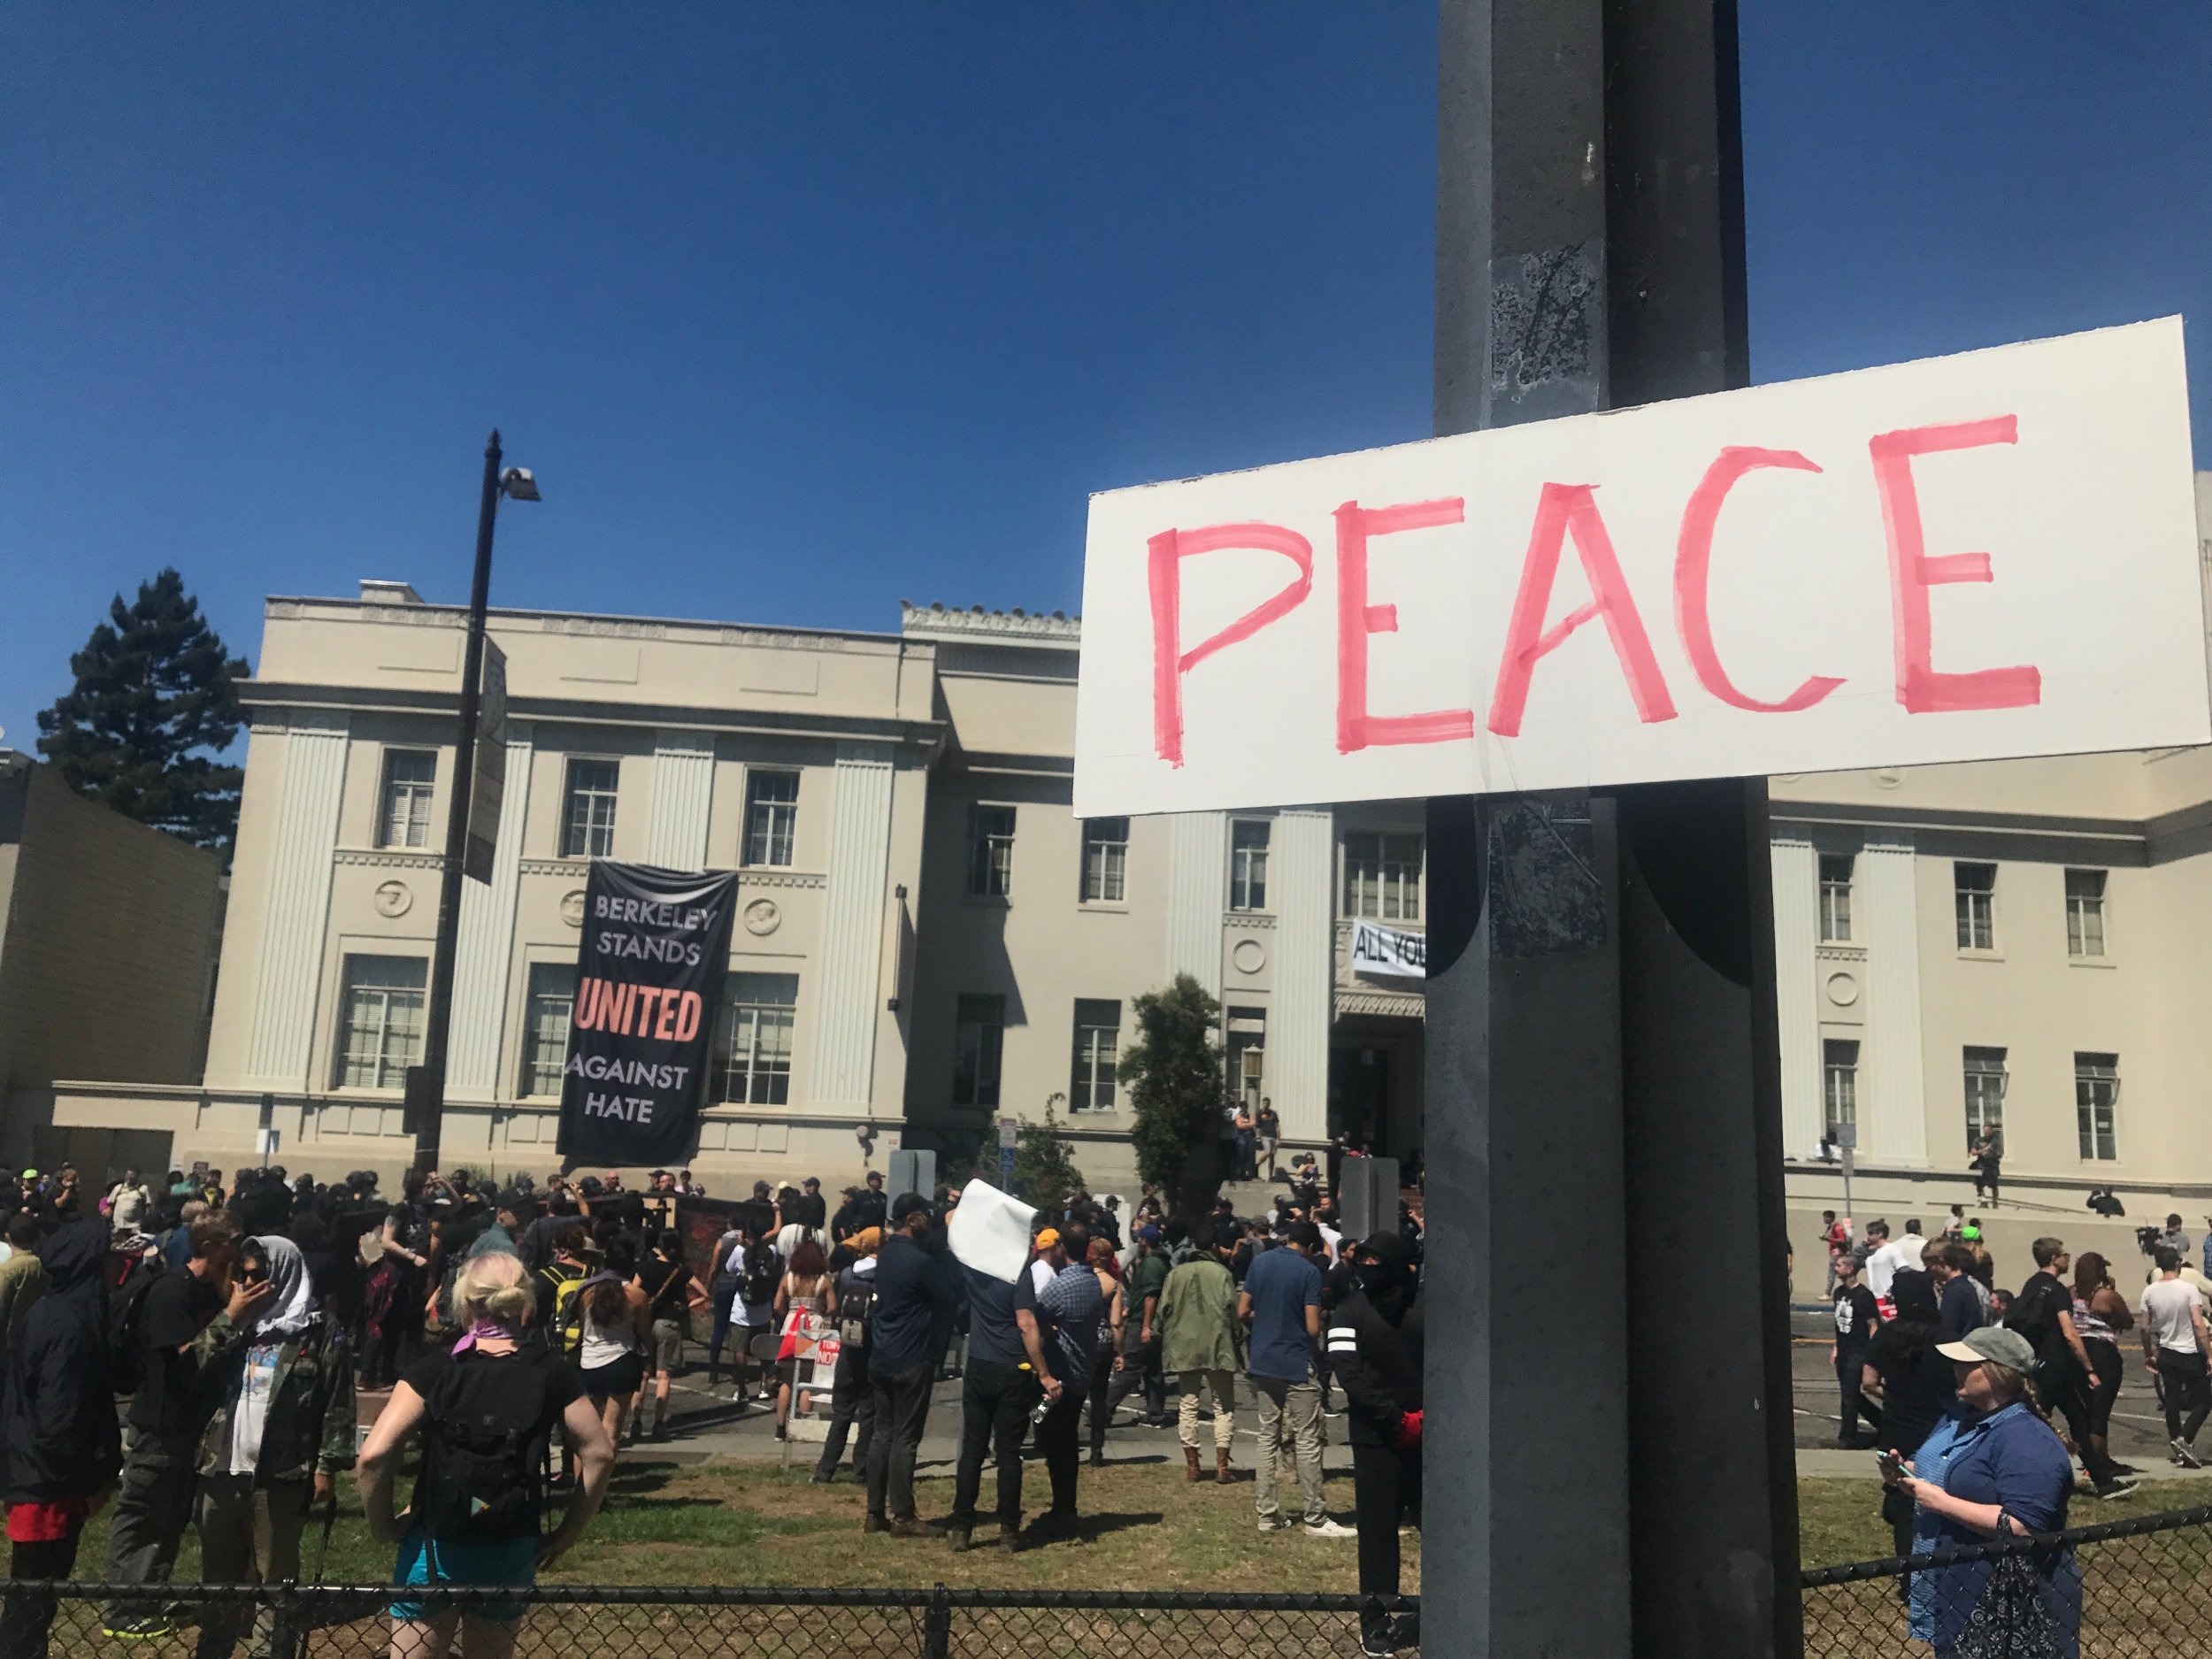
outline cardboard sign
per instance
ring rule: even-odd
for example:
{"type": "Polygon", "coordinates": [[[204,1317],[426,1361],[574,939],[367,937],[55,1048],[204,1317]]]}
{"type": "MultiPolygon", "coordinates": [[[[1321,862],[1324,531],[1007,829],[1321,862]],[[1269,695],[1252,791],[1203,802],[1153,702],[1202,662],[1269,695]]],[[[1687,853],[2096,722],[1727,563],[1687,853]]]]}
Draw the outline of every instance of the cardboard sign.
{"type": "Polygon", "coordinates": [[[1074,808],[1079,817],[1567,787],[2200,744],[2212,740],[2181,322],[2173,319],[2023,345],[1094,495],[1087,552],[1074,808]]]}
{"type": "Polygon", "coordinates": [[[1036,1210],[979,1179],[972,1179],[962,1187],[961,1201],[948,1222],[948,1244],[953,1255],[963,1264],[1004,1282],[1012,1283],[1028,1262],[1036,1210]]]}

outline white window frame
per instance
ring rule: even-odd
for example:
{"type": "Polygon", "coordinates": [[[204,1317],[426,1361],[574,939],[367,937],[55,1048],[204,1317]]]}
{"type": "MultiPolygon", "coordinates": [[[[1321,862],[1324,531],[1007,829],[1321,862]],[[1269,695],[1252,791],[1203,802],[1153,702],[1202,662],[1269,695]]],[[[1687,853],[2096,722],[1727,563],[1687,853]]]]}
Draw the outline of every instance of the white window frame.
{"type": "Polygon", "coordinates": [[[1343,917],[1349,918],[1419,923],[1425,855],[1425,838],[1420,833],[1377,830],[1348,832],[1341,839],[1342,874],[1340,887],[1343,917]]]}
{"type": "Polygon", "coordinates": [[[746,785],[744,868],[789,868],[795,858],[796,812],[800,790],[800,773],[791,770],[762,769],[749,770],[746,785]],[[778,792],[788,787],[787,796],[778,792]]]}
{"type": "Polygon", "coordinates": [[[523,1047],[518,1088],[521,1098],[552,1098],[562,1094],[567,1043],[575,995],[577,972],[573,963],[540,962],[529,964],[526,970],[523,1047]]]}
{"type": "Polygon", "coordinates": [[[1267,882],[1271,844],[1271,820],[1264,818],[1233,818],[1230,828],[1231,849],[1229,909],[1240,912],[1263,913],[1267,910],[1267,882]]]}
{"type": "Polygon", "coordinates": [[[429,963],[423,957],[391,953],[348,953],[341,963],[339,1014],[333,1073],[334,1087],[383,1092],[403,1091],[407,1069],[421,1062],[429,963]]]}
{"type": "Polygon", "coordinates": [[[1069,1097],[1070,1111],[1110,1111],[1117,1107],[1118,1044],[1122,1006],[1118,1000],[1079,998],[1074,1002],[1071,1088],[1069,1097]]]}
{"type": "Polygon", "coordinates": [[[1993,861],[1962,860],[1954,861],[1955,932],[1959,952],[1993,955],[1997,949],[1994,924],[1994,903],[1999,866],[1993,861]],[[1987,886],[1971,885],[1969,872],[1987,872],[1987,886]]]}
{"type": "Polygon", "coordinates": [[[2067,867],[2062,873],[2066,901],[2069,957],[2077,961],[2103,961],[2109,956],[2108,871],[2089,867],[2067,867]],[[2076,892],[2078,884],[2085,889],[2093,887],[2094,891],[2076,892]]]}
{"type": "Polygon", "coordinates": [[[2005,1095],[2008,1087],[2008,1050],[2001,1047],[1967,1045],[1962,1050],[1962,1101],[1966,1127],[1966,1145],[1970,1151],[1978,1147],[1985,1134],[1994,1129],[2001,1140],[2005,1095]]]}
{"type": "Polygon", "coordinates": [[[572,757],[565,763],[562,810],[561,856],[565,858],[601,858],[611,856],[618,801],[620,768],[618,757],[572,757]],[[605,768],[611,780],[604,786],[579,775],[587,768],[605,768]]]}
{"type": "Polygon", "coordinates": [[[437,772],[438,750],[394,747],[384,750],[379,802],[378,845],[384,848],[422,849],[429,846],[437,772]],[[396,775],[403,764],[411,770],[426,761],[427,776],[401,778],[396,775]]]}
{"type": "Polygon", "coordinates": [[[2078,1140],[2080,1162],[2116,1162],[2116,1119],[2120,1085],[2118,1057],[2116,1054],[2078,1052],[2074,1055],[2078,1140]]]}
{"type": "Polygon", "coordinates": [[[1853,906],[1855,864],[1854,855],[1820,854],[1817,859],[1819,890],[1819,941],[1824,943],[1853,943],[1853,906]]]}
{"type": "Polygon", "coordinates": [[[969,896],[1010,900],[1012,856],[1018,825],[1018,810],[1010,804],[976,803],[971,807],[968,854],[967,890],[969,896]]]}
{"type": "Polygon", "coordinates": [[[1080,902],[1088,904],[1122,904],[1127,902],[1127,856],[1130,820],[1125,817],[1084,819],[1080,902]]]}
{"type": "Polygon", "coordinates": [[[1846,1124],[1857,1125],[1857,1084],[1862,1048],[1858,1039],[1824,1039],[1822,1107],[1824,1129],[1832,1141],[1836,1129],[1846,1124]]]}
{"type": "Polygon", "coordinates": [[[1003,1089],[1003,1056],[1006,997],[998,994],[960,994],[956,1005],[956,1040],[952,1087],[953,1104],[957,1107],[995,1109],[1000,1105],[1003,1089]]]}
{"type": "Polygon", "coordinates": [[[726,975],[710,1056],[710,1079],[718,1103],[778,1106],[789,1104],[799,986],[797,974],[731,971],[726,975]]]}

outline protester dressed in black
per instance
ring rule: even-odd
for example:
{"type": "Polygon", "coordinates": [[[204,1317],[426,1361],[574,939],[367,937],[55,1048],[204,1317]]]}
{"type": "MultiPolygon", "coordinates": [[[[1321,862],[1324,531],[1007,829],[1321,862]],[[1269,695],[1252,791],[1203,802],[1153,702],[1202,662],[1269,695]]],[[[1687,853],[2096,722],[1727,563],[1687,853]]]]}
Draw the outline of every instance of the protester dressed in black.
{"type": "MultiPolygon", "coordinates": [[[[5,1502],[12,1549],[10,1577],[19,1582],[65,1579],[72,1574],[83,1524],[104,1501],[121,1466],[120,1438],[106,1349],[104,1282],[110,1230],[105,1221],[70,1221],[56,1230],[41,1251],[49,1288],[23,1317],[0,1384],[0,1500],[5,1502]]],[[[0,1659],[43,1659],[57,1604],[52,1593],[28,1586],[10,1591],[0,1609],[0,1659]]]]}
{"type": "Polygon", "coordinates": [[[1847,1255],[1836,1263],[1837,1283],[1832,1312],[1834,1336],[1832,1356],[1839,1390],[1839,1447],[1858,1448],[1858,1422],[1863,1416],[1870,1430],[1879,1433],[1882,1420],[1880,1410],[1863,1397],[1863,1380],[1868,1350],[1880,1322],[1879,1309],[1872,1292],[1865,1286],[1859,1263],[1847,1255]]]}
{"type": "MultiPolygon", "coordinates": [[[[1417,1275],[1403,1240],[1394,1232],[1376,1232],[1352,1252],[1354,1286],[1338,1301],[1327,1327],[1326,1348],[1347,1402],[1354,1470],[1359,1590],[1362,1596],[1396,1596],[1400,1587],[1400,1525],[1408,1518],[1418,1528],[1422,1512],[1423,1317],[1417,1275]]],[[[1377,1610],[1362,1609],[1363,1652],[1378,1656],[1418,1642],[1418,1631],[1377,1610]]]]}
{"type": "MultiPolygon", "coordinates": [[[[1947,1336],[1941,1327],[1936,1294],[1929,1274],[1901,1270],[1893,1281],[1892,1295],[1898,1317],[1878,1329],[1865,1349],[1864,1367],[1874,1371],[1881,1384],[1881,1414],[1876,1445],[1909,1462],[1937,1424],[1956,1402],[1955,1367],[1935,1350],[1947,1336]]],[[[1885,1486],[1881,1505],[1882,1517],[1892,1525],[1895,1555],[1911,1555],[1915,1507],[1910,1496],[1899,1487],[1885,1486]]]]}

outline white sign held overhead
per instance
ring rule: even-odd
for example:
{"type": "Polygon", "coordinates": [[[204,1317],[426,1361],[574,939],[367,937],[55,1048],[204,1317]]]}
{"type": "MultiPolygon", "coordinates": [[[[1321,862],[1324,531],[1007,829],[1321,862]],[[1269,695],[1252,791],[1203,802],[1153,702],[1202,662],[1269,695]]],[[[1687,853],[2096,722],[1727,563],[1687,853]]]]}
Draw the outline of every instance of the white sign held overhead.
{"type": "Polygon", "coordinates": [[[1417,978],[1425,978],[1425,935],[1385,927],[1369,921],[1355,921],[1351,949],[1350,965],[1355,973],[1417,978]]]}
{"type": "Polygon", "coordinates": [[[1074,806],[1079,817],[1582,787],[2199,744],[2212,741],[2181,321],[2168,319],[1970,354],[1097,495],[1090,503],[1074,806]]]}

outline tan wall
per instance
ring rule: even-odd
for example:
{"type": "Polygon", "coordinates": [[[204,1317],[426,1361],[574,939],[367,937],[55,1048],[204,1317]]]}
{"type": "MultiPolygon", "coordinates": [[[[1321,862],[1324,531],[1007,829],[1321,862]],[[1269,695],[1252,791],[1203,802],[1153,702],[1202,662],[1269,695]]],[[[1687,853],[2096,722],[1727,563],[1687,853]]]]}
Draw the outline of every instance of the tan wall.
{"type": "Polygon", "coordinates": [[[18,1086],[89,1074],[132,1081],[186,1081],[196,1073],[201,1057],[209,967],[220,898],[218,857],[86,800],[42,767],[34,772],[0,975],[0,1024],[13,1028],[13,1080],[18,1086]]]}

